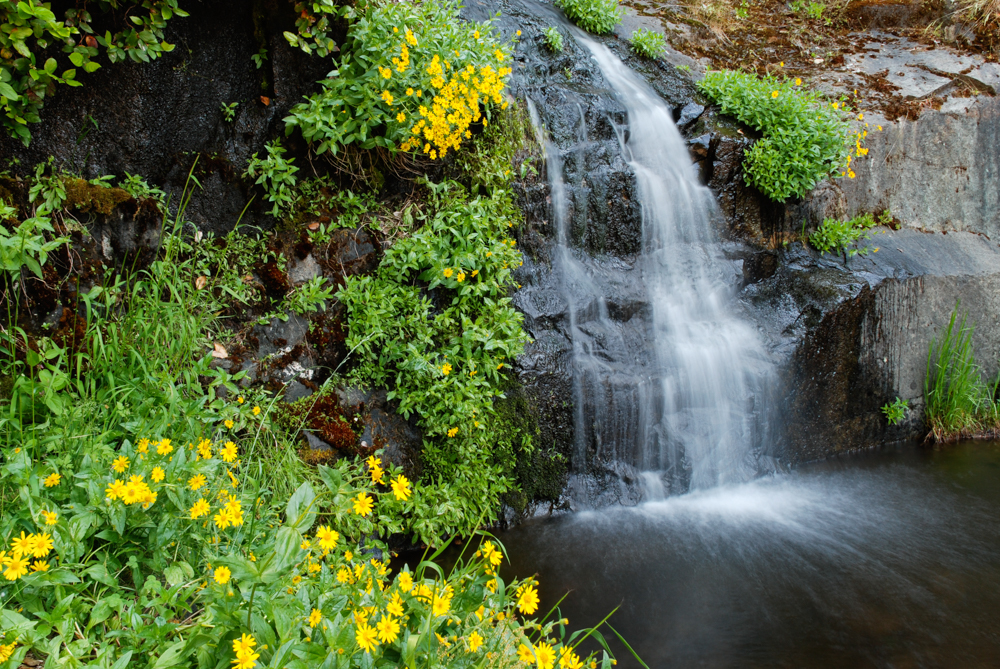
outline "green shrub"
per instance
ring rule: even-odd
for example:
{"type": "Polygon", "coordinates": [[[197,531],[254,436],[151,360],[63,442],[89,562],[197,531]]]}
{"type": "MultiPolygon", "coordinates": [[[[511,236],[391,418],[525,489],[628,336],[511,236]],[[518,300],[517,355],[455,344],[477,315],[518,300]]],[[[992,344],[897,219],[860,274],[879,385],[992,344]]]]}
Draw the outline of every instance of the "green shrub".
{"type": "Polygon", "coordinates": [[[846,249],[860,239],[871,239],[871,228],[875,226],[874,216],[867,212],[847,221],[829,218],[825,219],[816,230],[809,237],[810,244],[821,252],[842,253],[846,252],[850,256],[859,255],[867,255],[869,247],[846,249]]]}
{"type": "Polygon", "coordinates": [[[399,403],[399,412],[406,417],[415,413],[425,434],[424,460],[432,479],[445,485],[426,487],[428,497],[427,533],[437,526],[448,531],[467,531],[483,519],[494,519],[500,495],[511,486],[507,473],[513,462],[497,462],[493,452],[496,442],[493,399],[501,394],[504,367],[523,350],[527,337],[522,329],[522,316],[514,309],[507,294],[513,270],[522,262],[507,234],[516,214],[507,192],[496,188],[489,197],[466,198],[457,184],[427,185],[431,190],[430,211],[415,217],[422,227],[387,250],[375,276],[349,276],[338,297],[348,313],[349,329],[346,345],[358,359],[351,376],[364,385],[387,386],[399,403]]]}
{"type": "Polygon", "coordinates": [[[560,7],[571,21],[585,30],[595,34],[606,34],[611,33],[624,15],[624,11],[619,5],[619,0],[556,0],[556,4],[560,7]]]}
{"type": "Polygon", "coordinates": [[[564,46],[563,37],[557,28],[550,26],[544,30],[544,36],[546,44],[549,50],[555,53],[562,53],[564,46]]]}
{"type": "Polygon", "coordinates": [[[820,181],[839,170],[846,170],[849,177],[854,175],[849,166],[852,152],[863,155],[868,151],[860,148],[861,135],[852,136],[845,112],[839,102],[830,103],[818,92],[802,91],[795,81],[781,80],[770,75],[763,78],[742,72],[725,70],[708,72],[698,84],[699,89],[709,98],[720,105],[722,111],[764,134],[744,156],[744,178],[774,201],[783,201],[791,197],[802,197],[820,181]]]}
{"type": "Polygon", "coordinates": [[[638,29],[632,33],[630,40],[632,48],[636,53],[647,58],[656,59],[662,56],[666,51],[666,41],[663,35],[657,32],[644,29],[638,29]]]}
{"type": "Polygon", "coordinates": [[[459,18],[457,5],[449,0],[432,0],[416,5],[407,2],[366,5],[364,13],[352,22],[334,76],[321,82],[324,90],[293,108],[285,120],[287,134],[298,128],[317,153],[334,152],[352,144],[364,149],[383,148],[393,151],[418,152],[436,160],[457,149],[471,136],[471,125],[482,120],[487,126],[490,106],[506,107],[502,94],[510,69],[511,45],[500,42],[490,23],[465,23],[459,18]]]}
{"type": "Polygon", "coordinates": [[[889,425],[897,425],[902,422],[909,408],[908,401],[897,397],[892,403],[887,403],[880,409],[886,418],[889,425]]]}
{"type": "MultiPolygon", "coordinates": [[[[293,33],[286,31],[284,35],[289,44],[300,49],[306,53],[326,57],[335,51],[336,45],[333,39],[328,36],[328,32],[333,28],[331,20],[340,17],[347,16],[352,9],[350,5],[340,5],[334,0],[300,0],[294,4],[294,12],[297,18],[296,23],[297,32],[293,33]]],[[[263,61],[259,56],[254,58],[259,70],[263,61]]]]}

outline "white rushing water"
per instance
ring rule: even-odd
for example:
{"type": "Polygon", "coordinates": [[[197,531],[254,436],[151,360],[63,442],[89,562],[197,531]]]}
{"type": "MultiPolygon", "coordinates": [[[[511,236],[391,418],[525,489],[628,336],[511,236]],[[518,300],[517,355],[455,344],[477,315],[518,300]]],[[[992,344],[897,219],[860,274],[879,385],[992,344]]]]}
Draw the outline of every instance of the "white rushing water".
{"type": "MultiPolygon", "coordinates": [[[[664,495],[664,482],[669,490],[699,489],[746,480],[759,471],[755,451],[762,409],[753,402],[771,369],[756,331],[740,317],[733,297],[732,272],[713,229],[714,202],[711,192],[699,183],[687,149],[665,103],[646,84],[605,47],[574,30],[579,42],[588,48],[628,114],[628,129],[618,128],[623,155],[636,176],[642,213],[643,253],[627,280],[639,280],[647,304],[645,342],[647,363],[637,366],[607,308],[607,282],[601,275],[600,264],[571,249],[569,205],[558,148],[549,144],[546,151],[554,218],[558,232],[556,262],[568,301],[574,360],[576,456],[573,465],[578,472],[585,465],[588,446],[606,459],[623,459],[640,470],[658,474],[641,478],[648,499],[664,495]]],[[[581,117],[579,146],[585,145],[585,123],[581,117]]]]}

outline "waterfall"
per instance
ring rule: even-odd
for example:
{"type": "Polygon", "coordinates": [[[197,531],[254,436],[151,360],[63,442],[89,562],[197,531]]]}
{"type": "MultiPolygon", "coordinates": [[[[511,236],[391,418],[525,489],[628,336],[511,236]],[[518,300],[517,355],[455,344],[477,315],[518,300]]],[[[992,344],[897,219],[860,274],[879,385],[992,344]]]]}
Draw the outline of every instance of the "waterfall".
{"type": "MultiPolygon", "coordinates": [[[[665,103],[609,50],[574,29],[578,42],[588,48],[628,114],[628,128],[617,128],[623,156],[635,174],[642,212],[643,252],[632,266],[606,274],[607,261],[592,258],[572,247],[570,237],[570,206],[559,149],[539,133],[545,147],[553,216],[557,234],[554,262],[568,305],[569,335],[573,345],[575,435],[574,472],[584,473],[589,456],[626,463],[644,473],[639,477],[647,497],[746,480],[759,471],[761,395],[771,368],[756,330],[739,316],[739,306],[733,296],[734,265],[725,258],[713,228],[716,207],[710,191],[699,183],[689,153],[665,103]],[[636,288],[644,295],[642,352],[628,339],[629,319],[610,315],[608,305],[612,292],[636,288]]],[[[580,147],[585,144],[586,123],[580,118],[580,147]]]]}

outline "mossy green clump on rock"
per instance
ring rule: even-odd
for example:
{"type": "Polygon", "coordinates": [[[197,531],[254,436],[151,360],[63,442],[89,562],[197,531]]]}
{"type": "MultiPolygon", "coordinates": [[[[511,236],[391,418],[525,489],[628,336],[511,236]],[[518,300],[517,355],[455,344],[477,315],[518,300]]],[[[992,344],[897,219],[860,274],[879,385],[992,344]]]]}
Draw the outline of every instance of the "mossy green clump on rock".
{"type": "Polygon", "coordinates": [[[81,178],[70,178],[65,180],[66,208],[72,207],[83,212],[91,212],[109,216],[117,205],[132,199],[132,195],[123,189],[91,183],[81,178]]]}

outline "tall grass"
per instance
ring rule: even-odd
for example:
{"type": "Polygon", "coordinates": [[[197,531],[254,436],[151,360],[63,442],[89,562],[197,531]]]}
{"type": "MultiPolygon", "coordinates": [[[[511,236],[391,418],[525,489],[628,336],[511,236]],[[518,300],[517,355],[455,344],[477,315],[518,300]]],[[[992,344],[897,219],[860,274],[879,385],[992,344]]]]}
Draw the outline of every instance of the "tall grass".
{"type": "Polygon", "coordinates": [[[958,319],[958,304],[951,314],[949,323],[939,340],[935,337],[929,346],[924,390],[926,418],[935,441],[947,441],[962,437],[970,437],[995,430],[998,423],[998,409],[995,397],[998,382],[988,385],[983,381],[981,368],[976,364],[972,341],[974,326],[967,326],[967,314],[958,319]]]}

